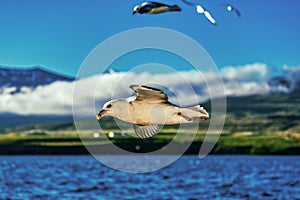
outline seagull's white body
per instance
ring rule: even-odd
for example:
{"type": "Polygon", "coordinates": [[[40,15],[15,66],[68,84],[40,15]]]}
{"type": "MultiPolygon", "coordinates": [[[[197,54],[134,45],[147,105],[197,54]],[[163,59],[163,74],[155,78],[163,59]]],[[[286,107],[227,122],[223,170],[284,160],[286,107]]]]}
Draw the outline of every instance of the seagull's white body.
{"type": "Polygon", "coordinates": [[[201,14],[205,14],[204,15],[209,21],[211,23],[215,25],[217,23],[216,21],[207,10],[205,10],[202,6],[198,5],[197,4],[196,9],[197,13],[201,14]]]}
{"type": "Polygon", "coordinates": [[[203,108],[199,106],[183,108],[181,108],[175,105],[169,104],[159,104],[152,102],[131,101],[134,98],[127,98],[129,99],[111,101],[114,105],[111,111],[112,115],[124,121],[131,123],[142,125],[146,125],[155,124],[160,125],[165,124],[169,125],[172,124],[191,123],[196,119],[201,117],[198,112],[202,111],[206,114],[203,108]]]}
{"type": "Polygon", "coordinates": [[[144,139],[151,137],[156,134],[159,130],[157,125],[190,123],[199,120],[205,120],[209,118],[209,115],[204,108],[198,105],[193,107],[189,107],[183,108],[175,105],[169,102],[166,94],[160,90],[153,88],[145,86],[140,86],[134,85],[130,87],[136,92],[136,96],[133,96],[126,99],[114,100],[107,102],[97,116],[97,119],[99,119],[103,116],[107,115],[111,116],[116,117],[121,120],[134,124],[134,128],[136,133],[139,137],[144,139]]]}
{"type": "Polygon", "coordinates": [[[190,2],[186,0],[182,0],[182,2],[188,5],[193,6],[196,8],[196,12],[200,14],[203,14],[206,18],[211,24],[216,25],[217,23],[213,16],[211,15],[209,11],[205,9],[202,5],[190,2]]]}

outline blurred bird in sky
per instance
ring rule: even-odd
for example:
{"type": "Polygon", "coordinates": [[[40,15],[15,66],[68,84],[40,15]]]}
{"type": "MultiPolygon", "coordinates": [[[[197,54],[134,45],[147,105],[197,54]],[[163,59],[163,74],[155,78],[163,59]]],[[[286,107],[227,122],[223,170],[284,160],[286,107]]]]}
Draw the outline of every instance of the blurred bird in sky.
{"type": "Polygon", "coordinates": [[[225,3],[226,4],[221,4],[221,6],[226,8],[228,12],[235,12],[238,17],[241,17],[241,15],[240,11],[236,8],[229,4],[225,3]]]}
{"type": "Polygon", "coordinates": [[[217,22],[216,21],[212,16],[208,10],[207,10],[201,5],[184,0],[182,0],[182,2],[188,5],[193,6],[196,8],[196,12],[200,14],[203,14],[210,23],[214,25],[217,25],[217,22]]]}
{"type": "Polygon", "coordinates": [[[167,94],[166,94],[161,90],[146,86],[132,85],[129,87],[135,91],[136,96],[132,96],[125,99],[118,99],[109,101],[105,103],[101,111],[97,114],[96,118],[99,120],[104,116],[112,116],[117,118],[126,122],[132,123],[135,132],[138,137],[143,139],[150,138],[157,134],[160,130],[158,125],[173,124],[191,123],[195,121],[204,120],[209,119],[209,114],[204,108],[199,105],[194,106],[190,107],[180,107],[169,102],[167,94]]]}
{"type": "Polygon", "coordinates": [[[181,9],[179,6],[175,5],[169,5],[161,3],[155,2],[145,2],[141,4],[134,7],[133,11],[133,15],[137,13],[142,14],[157,14],[167,12],[177,11],[181,11],[181,9]]]}

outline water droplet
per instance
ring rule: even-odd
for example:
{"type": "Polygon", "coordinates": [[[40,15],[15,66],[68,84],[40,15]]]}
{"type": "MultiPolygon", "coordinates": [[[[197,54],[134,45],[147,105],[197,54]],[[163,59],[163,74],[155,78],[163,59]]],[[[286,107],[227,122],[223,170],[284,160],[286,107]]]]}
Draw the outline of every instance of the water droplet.
{"type": "Polygon", "coordinates": [[[135,148],[136,150],[140,150],[142,148],[138,145],[136,145],[135,148]]]}

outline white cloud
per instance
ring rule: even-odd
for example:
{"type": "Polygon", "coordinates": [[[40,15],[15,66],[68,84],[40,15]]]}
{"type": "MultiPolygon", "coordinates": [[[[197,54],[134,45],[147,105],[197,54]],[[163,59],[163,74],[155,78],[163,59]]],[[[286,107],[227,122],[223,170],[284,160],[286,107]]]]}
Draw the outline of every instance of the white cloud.
{"type": "Polygon", "coordinates": [[[299,84],[300,82],[300,66],[286,66],[286,64],[283,68],[283,69],[286,74],[284,75],[288,78],[289,78],[297,84],[299,84]]]}
{"type": "Polygon", "coordinates": [[[251,81],[263,81],[270,76],[269,75],[270,70],[266,64],[260,63],[253,63],[255,64],[250,64],[243,66],[231,66],[225,67],[220,70],[222,75],[224,79],[235,80],[240,80],[244,82],[251,81]]]}
{"type": "Polygon", "coordinates": [[[0,112],[11,112],[21,114],[61,114],[70,113],[72,106],[72,102],[70,98],[70,94],[72,93],[72,83],[64,82],[56,82],[52,84],[45,86],[40,86],[33,90],[26,88],[22,88],[23,92],[14,94],[7,93],[1,94],[0,99],[1,104],[0,105],[0,112]]]}
{"type": "Polygon", "coordinates": [[[285,74],[284,75],[289,82],[290,82],[290,86],[289,90],[291,91],[295,91],[295,90],[299,91],[300,89],[300,66],[290,66],[285,65],[283,68],[285,74]]]}
{"type": "MultiPolygon", "coordinates": [[[[75,110],[83,114],[95,114],[90,112],[95,109],[98,111],[105,101],[115,98],[125,98],[133,94],[133,90],[129,89],[129,85],[136,84],[143,84],[156,86],[161,85],[170,97],[170,101],[183,106],[195,104],[200,101],[204,101],[212,97],[223,96],[222,86],[218,79],[218,74],[213,72],[204,72],[200,73],[193,71],[185,71],[179,73],[157,74],[142,73],[137,75],[133,72],[108,74],[98,76],[94,76],[73,82],[56,82],[46,86],[41,86],[33,90],[26,88],[22,88],[22,92],[13,95],[8,92],[0,94],[0,112],[11,112],[21,114],[72,114],[73,100],[75,110]],[[76,85],[76,90],[75,100],[73,97],[73,89],[76,85]]],[[[264,64],[256,63],[252,65],[233,67],[224,67],[220,71],[224,79],[224,83],[226,95],[243,95],[267,93],[269,90],[267,83],[269,68],[264,64]]],[[[9,91],[9,87],[5,90],[9,91]]]]}
{"type": "Polygon", "coordinates": [[[295,72],[299,73],[300,71],[300,66],[290,66],[284,65],[283,68],[284,71],[289,72],[295,72]]]}

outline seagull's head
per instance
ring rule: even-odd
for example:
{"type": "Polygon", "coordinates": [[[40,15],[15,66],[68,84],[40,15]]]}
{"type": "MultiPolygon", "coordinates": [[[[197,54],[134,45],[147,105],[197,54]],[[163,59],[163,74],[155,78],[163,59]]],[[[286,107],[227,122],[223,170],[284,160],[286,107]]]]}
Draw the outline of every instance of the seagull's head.
{"type": "Polygon", "coordinates": [[[119,116],[121,112],[122,113],[125,108],[126,110],[126,105],[129,104],[125,102],[127,101],[121,100],[112,100],[107,102],[106,102],[103,106],[102,110],[96,115],[96,117],[99,121],[103,116],[119,116]]]}
{"type": "Polygon", "coordinates": [[[113,101],[107,101],[109,102],[105,103],[102,109],[96,116],[96,117],[99,121],[103,116],[110,116],[112,112],[113,101]]]}
{"type": "Polygon", "coordinates": [[[140,7],[139,5],[138,5],[134,7],[132,15],[133,14],[134,15],[135,14],[139,11],[140,7]]]}
{"type": "Polygon", "coordinates": [[[202,6],[198,5],[197,4],[196,9],[197,13],[202,14],[206,11],[205,10],[202,6]]]}
{"type": "Polygon", "coordinates": [[[227,9],[228,11],[232,11],[233,9],[233,7],[229,5],[228,4],[227,9]]]}

